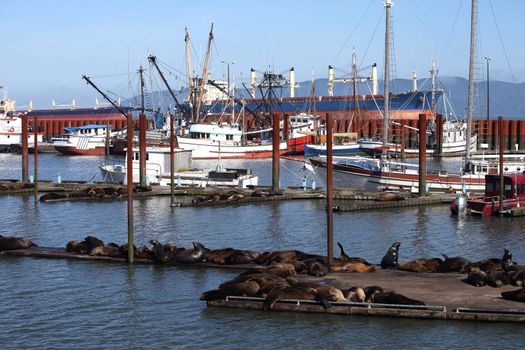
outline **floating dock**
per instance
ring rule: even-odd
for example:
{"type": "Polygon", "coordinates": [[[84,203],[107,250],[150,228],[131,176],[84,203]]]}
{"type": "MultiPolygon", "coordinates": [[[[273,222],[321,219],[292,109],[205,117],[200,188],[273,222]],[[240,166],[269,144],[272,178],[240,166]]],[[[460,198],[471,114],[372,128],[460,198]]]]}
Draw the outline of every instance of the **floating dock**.
{"type": "MultiPolygon", "coordinates": [[[[518,289],[518,287],[508,285],[500,288],[472,286],[461,281],[466,278],[466,274],[446,273],[418,273],[393,270],[384,270],[379,269],[375,273],[331,273],[321,278],[304,275],[296,276],[301,281],[327,283],[342,289],[354,287],[380,286],[386,290],[391,290],[417,300],[424,302],[425,306],[392,305],[372,303],[334,302],[330,308],[325,309],[315,301],[295,300],[282,300],[276,303],[273,309],[277,311],[286,311],[310,313],[323,313],[347,315],[360,315],[439,319],[506,322],[525,322],[525,303],[506,300],[501,297],[501,292],[518,289]]],[[[83,255],[66,251],[65,248],[34,247],[27,249],[0,252],[1,257],[25,257],[127,263],[125,258],[83,255]]],[[[253,309],[262,309],[264,299],[260,298],[231,296],[223,300],[209,301],[207,305],[212,306],[253,309]]],[[[260,266],[254,264],[234,265],[223,265],[204,262],[196,263],[183,263],[173,262],[165,265],[205,268],[212,268],[244,270],[260,266]]],[[[134,261],[139,264],[153,264],[151,260],[138,259],[134,261]]]]}

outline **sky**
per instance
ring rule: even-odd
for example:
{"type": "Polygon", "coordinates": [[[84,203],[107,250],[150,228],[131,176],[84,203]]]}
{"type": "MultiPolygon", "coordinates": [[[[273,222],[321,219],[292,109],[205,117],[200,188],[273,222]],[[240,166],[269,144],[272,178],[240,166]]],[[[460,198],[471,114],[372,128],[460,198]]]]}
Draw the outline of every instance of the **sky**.
{"type": "MultiPolygon", "coordinates": [[[[328,65],[335,66],[337,76],[349,74],[353,49],[357,55],[360,68],[377,63],[381,75],[384,67],[384,9],[382,0],[252,0],[248,1],[224,0],[163,1],[107,0],[71,1],[47,0],[0,0],[4,39],[0,55],[0,86],[7,86],[9,97],[16,99],[18,106],[26,105],[31,99],[35,108],[50,108],[52,98],[59,103],[68,103],[75,97],[78,106],[93,106],[96,93],[81,79],[82,75],[90,76],[102,89],[124,96],[131,96],[129,82],[141,65],[148,69],[147,57],[153,53],[163,65],[171,85],[176,89],[184,85],[186,69],[184,27],[188,28],[192,43],[192,68],[201,73],[211,23],[214,24],[214,37],[209,64],[214,79],[226,79],[228,61],[232,80],[248,82],[251,67],[260,72],[270,69],[278,73],[285,73],[294,66],[297,81],[327,77],[328,65]]],[[[436,61],[440,76],[468,77],[470,18],[471,0],[393,0],[392,17],[395,57],[395,77],[409,79],[415,69],[419,78],[428,77],[432,59],[436,61]]],[[[490,57],[490,80],[525,82],[525,65],[523,40],[525,11],[523,0],[478,0],[477,74],[481,80],[486,74],[486,56],[490,57]]]]}

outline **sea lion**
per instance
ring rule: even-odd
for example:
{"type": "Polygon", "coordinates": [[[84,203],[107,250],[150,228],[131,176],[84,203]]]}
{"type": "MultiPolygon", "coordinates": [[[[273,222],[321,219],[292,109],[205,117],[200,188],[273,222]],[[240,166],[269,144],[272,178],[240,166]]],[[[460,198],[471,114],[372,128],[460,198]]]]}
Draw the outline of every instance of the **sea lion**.
{"type": "Polygon", "coordinates": [[[88,254],[89,252],[89,248],[86,242],[85,241],[81,242],[77,240],[71,240],[73,241],[69,241],[66,245],[66,251],[71,252],[76,252],[82,254],[88,254]]]}
{"type": "Polygon", "coordinates": [[[226,199],[228,203],[229,202],[238,201],[244,199],[245,197],[244,195],[240,193],[237,193],[232,195],[226,199]]]}
{"type": "Polygon", "coordinates": [[[313,276],[320,277],[324,276],[329,273],[328,269],[323,263],[318,260],[314,258],[309,258],[311,259],[306,259],[301,261],[306,264],[308,269],[307,272],[308,274],[313,276]]]}
{"type": "Polygon", "coordinates": [[[104,246],[104,245],[103,241],[93,236],[87,236],[83,239],[86,244],[88,248],[88,251],[90,251],[94,248],[100,246],[104,246]]]}
{"type": "Polygon", "coordinates": [[[399,263],[398,269],[403,271],[418,272],[437,272],[442,262],[442,259],[436,258],[420,258],[415,260],[406,262],[399,263]]]}
{"type": "Polygon", "coordinates": [[[26,249],[37,245],[29,239],[21,237],[9,236],[4,236],[0,235],[0,251],[9,250],[13,250],[26,249]]]}
{"type": "Polygon", "coordinates": [[[111,245],[107,244],[109,245],[94,247],[89,253],[90,256],[99,256],[118,257],[122,257],[122,253],[119,247],[111,245]]]}
{"type": "Polygon", "coordinates": [[[264,298],[266,298],[268,294],[272,292],[273,290],[278,289],[286,288],[291,286],[290,283],[283,281],[270,281],[266,283],[261,285],[260,284],[260,288],[257,294],[257,296],[264,298]]]}
{"type": "Polygon", "coordinates": [[[385,269],[394,268],[392,269],[397,269],[399,265],[398,262],[398,256],[400,244],[400,242],[396,242],[392,244],[392,245],[388,250],[384,257],[382,258],[381,263],[381,268],[385,269]]]}
{"type": "Polygon", "coordinates": [[[346,254],[342,245],[340,242],[337,242],[337,246],[338,245],[340,249],[340,253],[339,260],[344,263],[349,261],[350,259],[350,257],[346,254]]]}
{"type": "Polygon", "coordinates": [[[253,280],[246,280],[248,281],[237,282],[219,286],[219,291],[224,295],[240,296],[251,297],[256,296],[258,291],[259,291],[260,287],[257,281],[253,280]]]}
{"type": "Polygon", "coordinates": [[[508,273],[504,271],[493,271],[487,275],[487,283],[489,286],[496,287],[501,287],[501,286],[510,284],[510,277],[508,273]]]}
{"type": "Polygon", "coordinates": [[[173,255],[170,251],[165,251],[164,246],[158,241],[153,239],[149,241],[153,246],[153,248],[151,252],[150,257],[155,263],[163,264],[168,262],[172,260],[173,259],[173,255]]]}
{"type": "Polygon", "coordinates": [[[337,262],[330,266],[330,271],[333,272],[375,272],[376,270],[375,266],[370,265],[366,265],[360,262],[355,262],[337,263],[337,262]]]}
{"type": "Polygon", "coordinates": [[[68,198],[76,199],[81,198],[87,198],[89,197],[89,193],[88,195],[90,189],[88,188],[86,189],[80,190],[72,192],[68,194],[68,198]]]}
{"type": "Polygon", "coordinates": [[[394,193],[385,193],[377,196],[374,200],[376,201],[383,202],[398,201],[406,199],[402,196],[394,193]]]}
{"type": "Polygon", "coordinates": [[[480,287],[485,285],[487,283],[488,277],[486,273],[478,267],[470,267],[469,272],[467,277],[464,281],[467,283],[472,285],[476,287],[480,287]]]}
{"type": "Polygon", "coordinates": [[[207,291],[201,294],[200,299],[201,300],[209,301],[218,300],[223,300],[225,299],[225,295],[219,290],[209,290],[211,291],[207,291]]]}
{"type": "Polygon", "coordinates": [[[521,288],[513,291],[506,291],[501,293],[501,295],[504,299],[521,302],[525,302],[525,288],[521,288]]]}
{"type": "Polygon", "coordinates": [[[504,254],[502,258],[501,265],[503,270],[506,271],[513,271],[520,270],[519,265],[516,265],[514,261],[512,259],[512,254],[509,250],[505,249],[504,250],[504,254]]]}
{"type": "Polygon", "coordinates": [[[364,302],[366,298],[366,295],[363,288],[357,287],[350,287],[352,288],[342,290],[343,294],[343,295],[348,301],[355,302],[364,302]]]}
{"type": "Polygon", "coordinates": [[[372,302],[375,295],[376,294],[381,293],[385,290],[382,287],[378,286],[369,286],[365,288],[364,289],[365,297],[365,301],[369,303],[372,302]]]}
{"type": "Polygon", "coordinates": [[[455,257],[451,258],[447,256],[448,255],[442,253],[441,255],[444,257],[443,263],[440,265],[438,273],[439,272],[444,272],[442,273],[452,272],[465,273],[468,269],[469,268],[471,263],[466,259],[462,257],[455,257]]]}
{"type": "Polygon", "coordinates": [[[345,301],[349,301],[345,297],[343,293],[340,289],[330,285],[321,285],[316,288],[317,293],[320,297],[325,298],[329,301],[338,302],[345,301]]]}
{"type": "Polygon", "coordinates": [[[137,193],[146,192],[150,192],[151,190],[151,188],[149,187],[137,185],[133,187],[133,192],[137,193]]]}
{"type": "Polygon", "coordinates": [[[476,262],[473,263],[469,266],[475,267],[479,267],[479,269],[487,273],[497,271],[502,269],[502,259],[496,258],[489,258],[476,262]]]}
{"type": "Polygon", "coordinates": [[[209,250],[205,246],[201,244],[196,242],[192,242],[193,246],[194,246],[193,250],[185,250],[174,255],[174,261],[187,263],[194,262],[200,262],[204,260],[205,255],[209,250]]]}
{"type": "Polygon", "coordinates": [[[418,300],[412,299],[405,296],[395,292],[391,291],[389,292],[379,292],[374,294],[372,298],[373,303],[387,304],[408,305],[425,305],[424,303],[418,300]]]}
{"type": "Polygon", "coordinates": [[[221,264],[225,264],[225,259],[229,256],[233,254],[238,251],[239,250],[237,250],[233,248],[226,248],[222,249],[215,249],[207,251],[205,255],[204,256],[203,260],[212,263],[221,264]]]}
{"type": "Polygon", "coordinates": [[[525,270],[518,270],[516,271],[512,271],[508,272],[510,276],[510,281],[512,285],[517,286],[525,286],[525,270]]]}
{"type": "Polygon", "coordinates": [[[260,254],[259,252],[253,251],[246,251],[242,250],[244,251],[239,251],[235,252],[224,259],[224,263],[229,265],[234,264],[245,264],[252,263],[260,254]]]}
{"type": "Polygon", "coordinates": [[[271,310],[277,301],[284,299],[307,300],[315,300],[321,303],[325,309],[331,307],[330,303],[326,298],[319,294],[314,290],[303,290],[298,288],[290,287],[285,288],[275,289],[267,295],[266,299],[265,299],[263,308],[266,310],[271,310]]]}
{"type": "Polygon", "coordinates": [[[93,198],[94,199],[103,199],[105,196],[105,191],[103,190],[105,189],[93,187],[88,193],[89,197],[93,198]]]}
{"type": "Polygon", "coordinates": [[[68,198],[68,195],[60,193],[52,192],[48,193],[47,193],[41,196],[39,199],[40,202],[45,202],[53,200],[57,200],[64,199],[68,198]]]}

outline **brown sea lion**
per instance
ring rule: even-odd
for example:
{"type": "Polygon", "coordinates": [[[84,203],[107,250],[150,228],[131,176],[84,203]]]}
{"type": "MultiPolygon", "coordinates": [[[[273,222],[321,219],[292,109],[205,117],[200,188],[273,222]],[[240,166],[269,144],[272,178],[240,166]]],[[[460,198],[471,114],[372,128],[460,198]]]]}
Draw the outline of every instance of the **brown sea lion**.
{"type": "Polygon", "coordinates": [[[119,188],[111,187],[105,187],[101,189],[103,190],[105,195],[110,197],[117,198],[121,196],[121,194],[118,189],[119,188]]]}
{"type": "Polygon", "coordinates": [[[487,282],[488,277],[486,273],[478,267],[471,267],[470,266],[468,275],[465,281],[465,282],[472,285],[476,287],[480,287],[485,285],[487,282]]]}
{"type": "Polygon", "coordinates": [[[340,242],[337,242],[338,247],[339,245],[340,251],[339,261],[344,263],[347,262],[360,262],[366,265],[372,265],[364,259],[359,257],[351,257],[346,254],[342,245],[340,242]]]}
{"type": "Polygon", "coordinates": [[[321,285],[316,288],[316,290],[317,294],[321,297],[325,298],[329,301],[338,302],[344,301],[348,301],[345,297],[343,293],[340,289],[330,285],[321,285]]]}
{"type": "Polygon", "coordinates": [[[81,242],[80,242],[76,240],[71,240],[73,241],[69,241],[66,245],[66,251],[71,252],[76,252],[82,254],[88,254],[90,250],[86,242],[85,241],[81,242]]]}
{"type": "Polygon", "coordinates": [[[382,258],[381,263],[381,268],[386,269],[397,269],[399,265],[398,262],[398,258],[399,252],[400,242],[396,242],[392,244],[392,245],[388,250],[384,257],[382,258]]]}
{"type": "Polygon", "coordinates": [[[366,298],[366,296],[365,292],[363,288],[356,287],[352,287],[352,288],[342,290],[344,296],[348,301],[355,302],[365,302],[366,298]]]}
{"type": "Polygon", "coordinates": [[[248,281],[237,282],[219,286],[219,289],[220,292],[225,295],[240,296],[251,297],[256,296],[258,291],[259,291],[260,287],[257,281],[253,280],[246,280],[248,281]]]}
{"type": "Polygon", "coordinates": [[[95,188],[91,188],[91,189],[88,193],[89,196],[94,199],[103,199],[105,196],[105,191],[103,190],[105,189],[93,187],[95,188]]]}
{"type": "Polygon", "coordinates": [[[501,295],[504,299],[521,302],[525,302],[525,288],[521,288],[513,291],[506,291],[501,293],[501,295]]]}
{"type": "Polygon", "coordinates": [[[88,198],[90,189],[88,188],[86,189],[80,190],[72,192],[68,194],[68,198],[76,199],[77,198],[88,198]]]}
{"type": "Polygon", "coordinates": [[[525,286],[525,270],[518,270],[516,271],[509,271],[510,281],[512,285],[517,286],[525,286]]]}
{"type": "Polygon", "coordinates": [[[442,262],[442,259],[436,258],[420,258],[412,261],[404,262],[399,263],[398,269],[403,271],[418,272],[437,272],[442,262]]]}
{"type": "Polygon", "coordinates": [[[510,277],[508,273],[504,271],[493,271],[488,274],[487,279],[487,283],[489,286],[496,287],[501,287],[501,286],[510,284],[510,277]]]}
{"type": "Polygon", "coordinates": [[[153,248],[151,252],[150,257],[155,263],[163,264],[169,262],[173,259],[173,253],[165,250],[163,245],[158,241],[153,239],[149,241],[153,246],[153,248]]]}
{"type": "Polygon", "coordinates": [[[271,310],[277,301],[284,299],[305,300],[315,300],[321,303],[325,308],[329,308],[331,306],[328,300],[313,290],[304,290],[292,287],[288,287],[286,288],[276,289],[269,293],[266,298],[264,302],[264,310],[271,310]]]}
{"type": "Polygon", "coordinates": [[[365,301],[369,303],[372,302],[375,295],[376,294],[381,293],[385,290],[382,287],[378,286],[369,286],[365,288],[364,289],[365,297],[365,301]]]}
{"type": "Polygon", "coordinates": [[[401,294],[391,291],[389,292],[379,292],[374,294],[372,298],[373,303],[387,304],[406,305],[426,305],[421,301],[409,298],[401,294]]]}
{"type": "Polygon", "coordinates": [[[268,294],[272,292],[274,290],[280,288],[286,288],[291,286],[288,282],[282,281],[270,281],[266,283],[261,285],[260,284],[260,288],[257,294],[257,296],[264,298],[266,298],[268,294]]]}
{"type": "Polygon", "coordinates": [[[224,300],[225,298],[225,296],[221,291],[217,290],[209,290],[211,291],[207,291],[201,294],[200,299],[201,300],[209,301],[220,300],[224,300]]]}
{"type": "Polygon", "coordinates": [[[12,250],[25,249],[35,246],[37,246],[35,243],[28,239],[27,238],[11,236],[4,236],[0,235],[0,251],[8,250],[12,250]]]}
{"type": "Polygon", "coordinates": [[[376,270],[375,266],[370,265],[366,265],[360,262],[355,262],[337,263],[337,262],[330,266],[330,271],[333,272],[358,272],[362,273],[369,272],[375,272],[376,270]]]}
{"type": "Polygon", "coordinates": [[[87,236],[84,238],[84,242],[87,244],[88,248],[88,251],[90,251],[94,248],[99,246],[103,246],[104,245],[103,241],[93,236],[87,236]]]}
{"type": "Polygon", "coordinates": [[[92,249],[89,253],[89,255],[94,256],[99,256],[118,257],[123,257],[122,253],[119,247],[117,245],[117,247],[110,245],[107,245],[103,246],[99,246],[92,249]]]}
{"type": "Polygon", "coordinates": [[[225,259],[229,256],[233,254],[238,251],[239,250],[237,250],[233,248],[226,248],[222,249],[215,249],[207,251],[204,256],[204,261],[207,261],[211,263],[221,264],[225,264],[225,259]]]}
{"type": "Polygon", "coordinates": [[[502,270],[502,259],[496,258],[488,258],[490,259],[485,259],[478,262],[471,263],[472,268],[473,267],[477,267],[481,270],[487,273],[493,272],[495,271],[502,270]]]}
{"type": "Polygon", "coordinates": [[[504,254],[502,258],[501,264],[504,271],[510,271],[514,266],[515,265],[512,259],[512,254],[508,249],[504,249],[504,254]]]}
{"type": "Polygon", "coordinates": [[[377,196],[374,200],[376,201],[383,202],[398,201],[406,199],[404,197],[404,196],[392,193],[385,193],[377,196]]]}

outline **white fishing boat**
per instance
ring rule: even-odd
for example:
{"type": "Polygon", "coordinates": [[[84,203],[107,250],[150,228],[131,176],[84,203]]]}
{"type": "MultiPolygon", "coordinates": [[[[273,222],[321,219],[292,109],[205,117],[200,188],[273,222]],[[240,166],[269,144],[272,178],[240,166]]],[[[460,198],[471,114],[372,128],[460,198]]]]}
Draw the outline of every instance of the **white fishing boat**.
{"type": "Polygon", "coordinates": [[[106,145],[110,130],[108,132],[106,125],[91,124],[77,127],[68,127],[64,128],[65,133],[62,137],[52,138],[52,145],[57,151],[65,155],[104,155],[106,151],[106,145]]]}
{"type": "MultiPolygon", "coordinates": [[[[189,129],[188,135],[184,137],[177,136],[178,145],[183,149],[193,151],[193,159],[261,158],[271,157],[273,146],[271,141],[268,137],[271,135],[272,129],[257,130],[243,133],[241,125],[237,124],[223,123],[219,124],[215,123],[209,124],[192,124],[189,129]]],[[[279,147],[281,155],[287,152],[287,142],[281,142],[279,147]]]]}
{"type": "MultiPolygon", "coordinates": [[[[192,168],[192,151],[178,148],[174,152],[175,165],[174,172],[174,181],[176,186],[209,187],[227,187],[244,188],[258,185],[258,177],[251,174],[251,169],[223,169],[218,165],[216,169],[209,171],[201,170],[192,168]]],[[[152,185],[167,186],[171,186],[170,161],[170,147],[146,147],[146,183],[152,185]]],[[[127,184],[127,156],[126,161],[122,162],[109,161],[99,166],[103,180],[107,182],[127,184]]],[[[139,169],[140,157],[139,149],[133,149],[133,182],[138,183],[140,179],[139,169]]]]}

